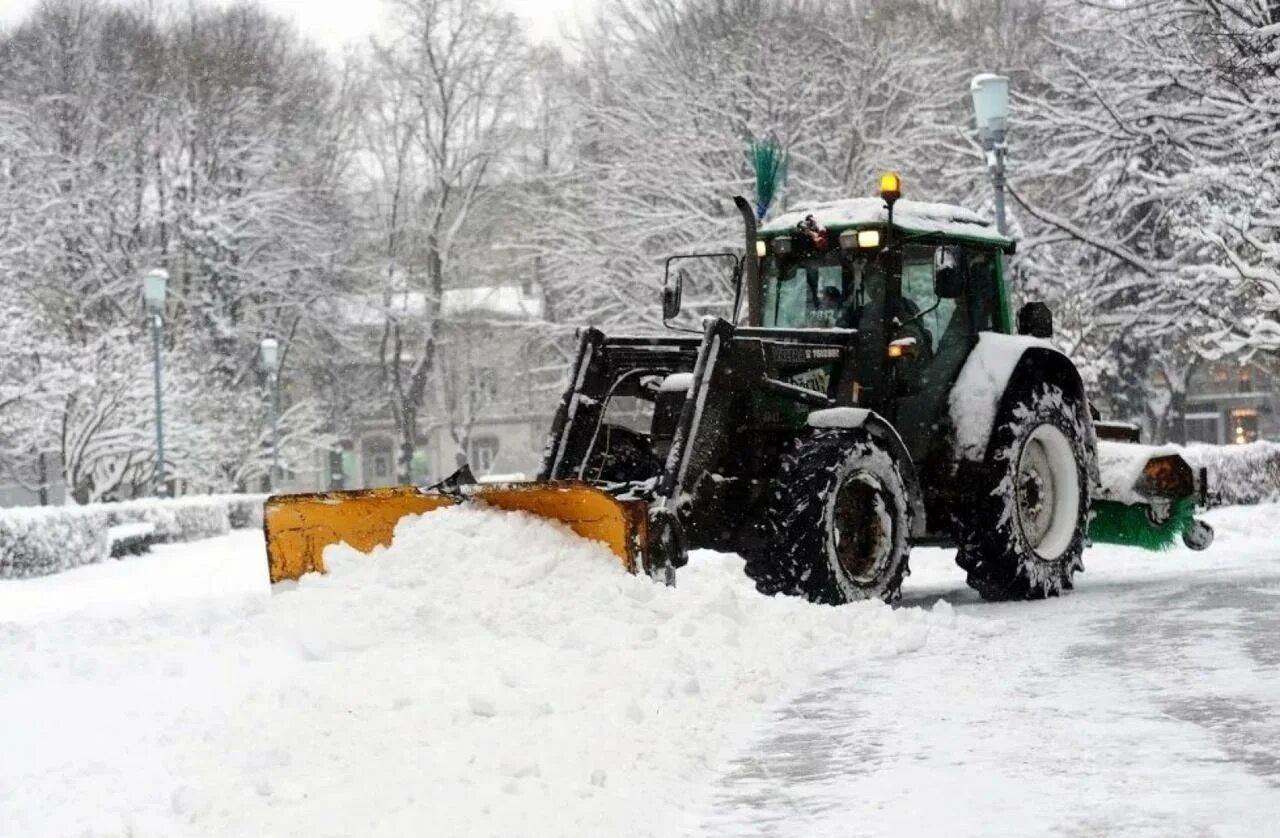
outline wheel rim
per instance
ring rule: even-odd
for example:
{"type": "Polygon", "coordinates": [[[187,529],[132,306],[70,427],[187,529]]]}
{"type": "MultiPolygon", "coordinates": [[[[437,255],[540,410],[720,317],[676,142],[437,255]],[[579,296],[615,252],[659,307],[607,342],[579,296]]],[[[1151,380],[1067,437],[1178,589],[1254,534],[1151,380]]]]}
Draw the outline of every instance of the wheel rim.
{"type": "Polygon", "coordinates": [[[893,521],[880,480],[864,472],[856,472],[846,477],[837,488],[833,512],[833,523],[829,545],[835,559],[849,580],[860,586],[871,585],[882,575],[892,555],[893,535],[893,521]]]}
{"type": "Polygon", "coordinates": [[[1043,559],[1056,559],[1066,552],[1074,537],[1079,510],[1079,479],[1073,450],[1069,440],[1059,428],[1047,424],[1038,426],[1027,439],[1019,457],[1015,483],[1015,503],[1019,525],[1029,547],[1043,559]]]}

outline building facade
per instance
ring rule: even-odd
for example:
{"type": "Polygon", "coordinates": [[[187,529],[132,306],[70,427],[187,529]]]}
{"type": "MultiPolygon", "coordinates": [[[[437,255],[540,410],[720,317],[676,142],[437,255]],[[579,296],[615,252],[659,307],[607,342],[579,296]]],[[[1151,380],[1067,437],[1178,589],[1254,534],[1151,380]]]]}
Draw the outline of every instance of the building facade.
{"type": "Polygon", "coordinates": [[[1211,444],[1245,444],[1263,439],[1280,440],[1280,386],[1275,367],[1258,360],[1228,361],[1201,364],[1190,376],[1184,421],[1187,441],[1211,444]]]}
{"type": "MultiPolygon", "coordinates": [[[[543,447],[558,399],[565,361],[548,342],[542,294],[535,284],[525,283],[447,289],[441,302],[433,376],[426,401],[418,419],[418,444],[413,457],[412,479],[417,485],[441,481],[466,462],[478,478],[532,478],[540,466],[543,447]]],[[[316,452],[310,467],[293,471],[281,487],[287,491],[373,488],[399,484],[399,433],[385,396],[372,386],[359,408],[343,418],[343,431],[336,448],[316,452]]],[[[378,359],[368,348],[375,345],[391,304],[394,317],[425,317],[425,301],[420,294],[408,293],[385,298],[356,297],[339,300],[335,306],[349,331],[366,334],[342,375],[354,381],[374,381],[379,376],[378,359]]]]}

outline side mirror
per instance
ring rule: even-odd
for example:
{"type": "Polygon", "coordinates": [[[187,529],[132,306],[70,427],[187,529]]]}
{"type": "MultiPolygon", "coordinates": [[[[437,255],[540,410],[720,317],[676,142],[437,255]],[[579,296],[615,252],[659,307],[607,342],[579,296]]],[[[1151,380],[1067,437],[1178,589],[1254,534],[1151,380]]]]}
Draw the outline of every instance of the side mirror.
{"type": "Polygon", "coordinates": [[[1053,334],[1052,314],[1049,308],[1044,302],[1028,302],[1020,308],[1017,315],[1017,330],[1019,334],[1045,339],[1052,338],[1053,334]]]}
{"type": "Polygon", "coordinates": [[[940,299],[958,299],[963,295],[964,287],[964,279],[959,269],[954,266],[944,266],[936,269],[934,277],[934,295],[940,299]]]}
{"type": "Polygon", "coordinates": [[[681,269],[675,272],[674,281],[669,274],[662,290],[662,309],[664,322],[672,320],[679,314],[681,307],[683,286],[686,275],[685,270],[681,269]]]}

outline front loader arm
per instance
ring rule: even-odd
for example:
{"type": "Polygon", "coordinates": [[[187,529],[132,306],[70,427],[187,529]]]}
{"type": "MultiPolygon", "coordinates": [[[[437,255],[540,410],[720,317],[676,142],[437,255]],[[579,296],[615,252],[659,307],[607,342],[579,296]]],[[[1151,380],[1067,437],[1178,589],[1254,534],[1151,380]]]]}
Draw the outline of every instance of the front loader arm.
{"type": "Polygon", "coordinates": [[[588,449],[594,430],[600,423],[605,407],[604,400],[609,384],[605,377],[604,361],[601,351],[605,336],[599,329],[587,328],[580,335],[579,348],[571,374],[570,383],[558,406],[544,450],[543,460],[537,479],[543,481],[561,479],[576,475],[589,453],[588,449]]]}
{"type": "Polygon", "coordinates": [[[698,355],[699,339],[690,337],[607,337],[597,329],[590,328],[583,331],[569,384],[558,406],[544,450],[543,462],[538,475],[539,480],[576,479],[583,475],[584,465],[590,460],[610,399],[617,397],[641,395],[645,377],[658,377],[693,370],[698,355]]]}

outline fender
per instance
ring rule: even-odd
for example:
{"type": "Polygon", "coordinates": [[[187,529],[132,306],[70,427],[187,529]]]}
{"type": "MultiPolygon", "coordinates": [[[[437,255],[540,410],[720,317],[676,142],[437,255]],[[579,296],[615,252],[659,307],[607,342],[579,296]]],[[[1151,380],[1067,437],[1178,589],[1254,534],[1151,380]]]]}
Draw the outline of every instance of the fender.
{"type": "Polygon", "coordinates": [[[1094,486],[1098,483],[1097,447],[1096,436],[1080,374],[1068,356],[1047,340],[1027,336],[982,332],[956,380],[948,400],[949,417],[954,431],[955,457],[957,461],[981,464],[985,462],[996,416],[1009,399],[1034,380],[1052,381],[1080,401],[1085,408],[1086,449],[1089,453],[1088,470],[1094,486]]]}
{"type": "Polygon", "coordinates": [[[853,407],[837,407],[813,411],[807,415],[807,426],[817,429],[835,429],[860,430],[866,433],[892,453],[897,460],[911,506],[912,516],[911,536],[915,539],[923,538],[927,531],[926,511],[915,465],[906,447],[896,429],[880,415],[869,409],[853,407]]]}

